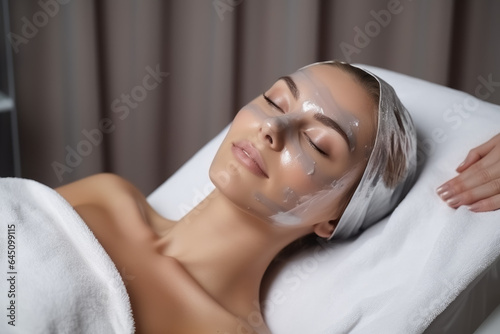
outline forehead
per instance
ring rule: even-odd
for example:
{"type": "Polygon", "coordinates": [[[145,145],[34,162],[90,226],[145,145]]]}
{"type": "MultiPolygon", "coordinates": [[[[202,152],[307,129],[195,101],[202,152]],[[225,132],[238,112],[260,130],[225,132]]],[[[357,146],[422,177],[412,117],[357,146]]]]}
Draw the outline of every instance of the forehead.
{"type": "Polygon", "coordinates": [[[352,74],[330,65],[322,64],[305,68],[295,72],[292,76],[301,90],[310,97],[317,94],[323,100],[329,98],[322,95],[330,95],[337,104],[343,109],[351,113],[358,118],[358,116],[372,116],[375,108],[374,102],[364,87],[355,78],[352,74]]]}
{"type": "Polygon", "coordinates": [[[378,115],[377,110],[378,106],[363,85],[357,81],[352,74],[333,66],[324,64],[307,67],[296,72],[291,75],[297,86],[300,92],[300,99],[305,100],[312,99],[318,101],[328,113],[336,113],[341,112],[351,118],[359,120],[359,129],[362,133],[360,134],[367,140],[362,140],[364,146],[373,139],[376,133],[377,119],[378,115]]]}

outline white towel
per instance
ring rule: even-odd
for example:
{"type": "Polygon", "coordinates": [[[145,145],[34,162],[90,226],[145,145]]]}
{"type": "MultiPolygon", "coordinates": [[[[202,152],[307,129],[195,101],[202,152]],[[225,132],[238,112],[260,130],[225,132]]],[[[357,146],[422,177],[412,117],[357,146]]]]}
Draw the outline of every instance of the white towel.
{"type": "Polygon", "coordinates": [[[0,269],[2,273],[0,287],[0,302],[2,313],[0,317],[0,333],[134,333],[134,324],[128,295],[120,275],[112,261],[87,226],[73,208],[54,190],[35,181],[15,178],[2,178],[0,183],[0,269]]]}
{"type": "MultiPolygon", "coordinates": [[[[312,251],[306,252],[289,261],[278,274],[264,298],[265,316],[273,333],[306,333],[351,334],[422,333],[429,325],[454,299],[480,276],[500,255],[500,210],[483,213],[473,213],[463,206],[456,210],[448,207],[436,194],[436,188],[457,174],[454,170],[466,156],[469,150],[485,142],[500,131],[500,108],[478,100],[466,94],[428,83],[411,87],[412,79],[394,86],[403,91],[400,95],[410,110],[419,130],[419,145],[426,159],[419,161],[421,173],[411,191],[392,214],[353,240],[334,244],[321,258],[312,251]],[[463,123],[446,123],[443,115],[454,106],[466,105],[473,102],[476,108],[463,123]],[[425,101],[423,110],[416,101],[425,101]]],[[[381,70],[376,71],[393,83],[399,75],[381,70]]]]}
{"type": "MultiPolygon", "coordinates": [[[[418,184],[391,216],[350,242],[340,242],[318,252],[314,249],[299,255],[287,263],[277,275],[263,301],[266,317],[273,333],[307,333],[313,324],[313,333],[363,333],[422,333],[432,321],[438,315],[500,255],[500,212],[473,213],[462,207],[455,211],[443,204],[428,184],[418,184]],[[290,320],[290,314],[300,314],[300,320],[290,320]]],[[[438,173],[434,178],[441,180],[438,173]]]]}

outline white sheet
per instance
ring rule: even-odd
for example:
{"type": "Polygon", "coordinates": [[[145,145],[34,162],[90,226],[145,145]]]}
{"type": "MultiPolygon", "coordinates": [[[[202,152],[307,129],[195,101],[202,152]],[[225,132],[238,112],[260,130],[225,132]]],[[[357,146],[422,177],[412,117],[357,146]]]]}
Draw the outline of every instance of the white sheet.
{"type": "Polygon", "coordinates": [[[1,309],[0,333],[31,333],[134,333],[134,324],[129,299],[121,277],[113,263],[85,223],[67,202],[54,190],[35,181],[15,178],[0,178],[0,185],[0,258],[2,277],[0,281],[1,309]]]}
{"type": "MultiPolygon", "coordinates": [[[[401,99],[412,115],[419,135],[419,169],[421,173],[414,187],[392,215],[371,228],[355,240],[335,243],[326,249],[315,249],[294,257],[277,273],[262,301],[267,322],[274,333],[420,333],[486,268],[500,256],[500,212],[472,213],[463,207],[456,210],[447,207],[435,193],[435,188],[455,175],[454,170],[470,150],[500,132],[500,107],[486,103],[464,93],[382,69],[366,66],[371,71],[393,85],[401,99]]],[[[178,219],[212,190],[207,171],[211,160],[224,134],[220,134],[173,176],[148,197],[151,204],[166,217],[178,219]]]]}

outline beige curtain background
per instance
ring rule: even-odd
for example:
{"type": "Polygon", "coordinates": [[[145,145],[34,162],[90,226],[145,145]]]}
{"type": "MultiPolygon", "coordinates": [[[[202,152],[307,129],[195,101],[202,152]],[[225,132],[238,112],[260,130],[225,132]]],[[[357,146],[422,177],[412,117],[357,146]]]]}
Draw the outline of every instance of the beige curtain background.
{"type": "Polygon", "coordinates": [[[98,172],[113,172],[127,178],[147,194],[157,187],[230,121],[239,108],[264,90],[277,78],[311,62],[333,58],[382,67],[462,90],[493,103],[500,104],[500,1],[364,0],[349,1],[333,0],[41,0],[10,0],[11,36],[14,60],[21,153],[22,175],[55,187],[98,172]]]}

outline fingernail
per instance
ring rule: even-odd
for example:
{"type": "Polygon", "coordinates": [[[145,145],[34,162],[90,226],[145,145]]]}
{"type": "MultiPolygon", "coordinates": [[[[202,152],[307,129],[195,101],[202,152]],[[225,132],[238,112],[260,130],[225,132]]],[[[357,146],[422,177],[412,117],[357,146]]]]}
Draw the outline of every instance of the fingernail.
{"type": "Polygon", "coordinates": [[[477,212],[480,209],[478,204],[476,203],[473,204],[468,207],[469,210],[473,212],[477,212]]]}
{"type": "Polygon", "coordinates": [[[448,191],[449,190],[449,186],[446,184],[443,185],[437,188],[436,192],[440,195],[444,192],[448,191]]]}
{"type": "Polygon", "coordinates": [[[450,198],[450,196],[451,198],[453,194],[449,191],[446,191],[438,195],[444,200],[446,200],[450,198]]]}
{"type": "Polygon", "coordinates": [[[458,198],[450,198],[452,199],[448,199],[446,202],[449,206],[453,206],[457,205],[460,201],[460,199],[458,198]]]}
{"type": "Polygon", "coordinates": [[[459,169],[463,166],[465,165],[465,161],[464,161],[456,168],[459,169]]]}

